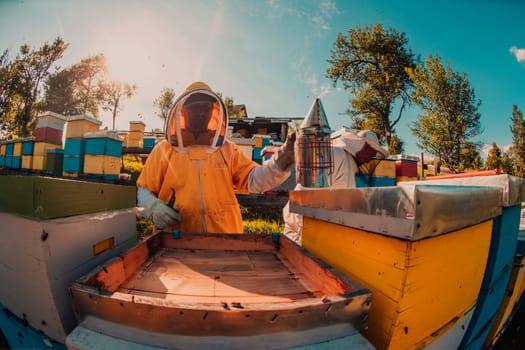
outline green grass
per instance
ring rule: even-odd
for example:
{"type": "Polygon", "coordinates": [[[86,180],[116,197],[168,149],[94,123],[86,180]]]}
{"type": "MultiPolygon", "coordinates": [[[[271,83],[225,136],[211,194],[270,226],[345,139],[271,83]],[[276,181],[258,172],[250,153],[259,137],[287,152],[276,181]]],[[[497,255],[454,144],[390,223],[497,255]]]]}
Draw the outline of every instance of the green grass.
{"type": "MultiPolygon", "coordinates": [[[[256,234],[265,234],[275,232],[283,232],[284,226],[284,222],[282,216],[282,208],[279,206],[241,206],[241,211],[243,218],[243,229],[245,233],[256,234]]],[[[138,239],[143,239],[153,232],[153,225],[151,221],[138,215],[136,227],[137,227],[138,239]]]]}

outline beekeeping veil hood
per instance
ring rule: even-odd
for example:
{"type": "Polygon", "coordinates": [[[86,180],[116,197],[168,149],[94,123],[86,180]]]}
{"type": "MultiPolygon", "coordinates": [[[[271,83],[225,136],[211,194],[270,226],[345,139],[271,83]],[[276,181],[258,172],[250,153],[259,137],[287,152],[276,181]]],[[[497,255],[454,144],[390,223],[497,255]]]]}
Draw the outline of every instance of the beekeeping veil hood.
{"type": "Polygon", "coordinates": [[[206,83],[200,82],[194,82],[188,86],[183,94],[176,100],[169,113],[167,122],[165,135],[168,142],[174,146],[183,147],[198,145],[217,147],[223,143],[228,123],[228,117],[226,108],[221,98],[215,93],[211,89],[206,83]]]}

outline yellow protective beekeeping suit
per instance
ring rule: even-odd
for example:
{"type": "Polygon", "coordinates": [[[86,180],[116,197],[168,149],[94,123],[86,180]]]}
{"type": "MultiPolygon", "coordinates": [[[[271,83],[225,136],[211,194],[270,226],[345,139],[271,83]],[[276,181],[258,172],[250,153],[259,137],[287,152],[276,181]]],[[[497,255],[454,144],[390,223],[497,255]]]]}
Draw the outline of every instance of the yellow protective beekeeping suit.
{"type": "Polygon", "coordinates": [[[170,112],[166,129],[166,140],[159,142],[151,152],[137,181],[137,187],[145,188],[162,200],[167,203],[174,192],[176,196],[175,207],[179,208],[182,219],[181,223],[165,229],[179,228],[182,232],[243,233],[242,219],[234,188],[242,192],[248,192],[248,178],[251,171],[259,165],[250,159],[234,144],[224,139],[228,121],[228,117],[223,101],[202,82],[189,87],[186,92],[177,99],[170,112]],[[205,109],[209,116],[205,126],[196,127],[188,117],[192,115],[184,110],[192,108],[205,109]],[[201,107],[203,98],[211,107],[201,107]]]}

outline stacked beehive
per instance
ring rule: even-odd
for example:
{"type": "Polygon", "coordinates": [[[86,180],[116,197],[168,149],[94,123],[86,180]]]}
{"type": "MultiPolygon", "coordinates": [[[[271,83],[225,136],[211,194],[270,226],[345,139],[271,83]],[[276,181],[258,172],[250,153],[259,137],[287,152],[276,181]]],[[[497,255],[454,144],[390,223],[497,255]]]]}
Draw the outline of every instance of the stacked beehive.
{"type": "Polygon", "coordinates": [[[144,146],[144,136],[145,124],[141,121],[131,121],[130,124],[130,128],[127,141],[127,147],[130,148],[143,148],[144,146]]]}
{"type": "MultiPolygon", "coordinates": [[[[56,113],[50,112],[44,112],[38,116],[37,124],[37,128],[36,128],[32,153],[32,160],[31,169],[34,171],[42,171],[46,170],[48,149],[63,149],[63,132],[66,121],[66,117],[56,113]]],[[[30,152],[31,147],[29,143],[25,148],[26,152],[30,152]]],[[[29,161],[29,154],[25,154],[27,164],[29,161]]]]}
{"type": "Polygon", "coordinates": [[[73,116],[68,119],[66,134],[66,138],[63,159],[63,163],[62,176],[77,177],[82,174],[84,167],[85,141],[84,134],[98,131],[102,122],[92,117],[83,115],[84,116],[73,116]]]}
{"type": "Polygon", "coordinates": [[[29,138],[21,139],[20,141],[22,149],[21,150],[21,169],[24,171],[30,171],[32,170],[33,162],[34,146],[35,142],[33,138],[29,138]]]}
{"type": "Polygon", "coordinates": [[[3,145],[4,147],[4,167],[7,168],[12,168],[13,166],[13,161],[14,145],[14,141],[12,140],[8,140],[10,141],[5,141],[3,145]]]}
{"type": "Polygon", "coordinates": [[[89,177],[100,178],[106,180],[116,180],[120,172],[122,151],[122,142],[115,133],[104,131],[100,131],[98,132],[92,132],[84,134],[85,142],[85,150],[83,174],[89,177]]]}

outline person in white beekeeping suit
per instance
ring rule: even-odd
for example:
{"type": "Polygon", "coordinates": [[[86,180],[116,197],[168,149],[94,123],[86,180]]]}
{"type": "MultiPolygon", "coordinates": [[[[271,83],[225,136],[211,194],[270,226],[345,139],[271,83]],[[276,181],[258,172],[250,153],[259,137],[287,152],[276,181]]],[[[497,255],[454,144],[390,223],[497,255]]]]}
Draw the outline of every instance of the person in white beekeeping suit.
{"type": "MultiPolygon", "coordinates": [[[[353,133],[349,131],[342,132],[340,137],[332,141],[334,160],[334,169],[331,178],[331,184],[330,188],[352,188],[356,187],[356,181],[355,177],[360,171],[360,167],[374,158],[379,159],[385,158],[389,156],[389,152],[381,147],[375,133],[369,130],[362,130],[357,133],[353,133]]],[[[301,214],[293,213],[289,211],[289,201],[283,209],[283,216],[285,224],[283,234],[298,244],[302,246],[302,233],[303,219],[301,214]]],[[[302,190],[307,188],[297,184],[294,190],[302,190]]]]}

